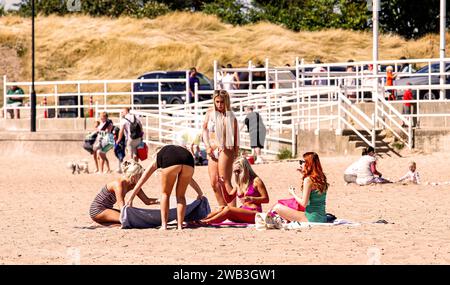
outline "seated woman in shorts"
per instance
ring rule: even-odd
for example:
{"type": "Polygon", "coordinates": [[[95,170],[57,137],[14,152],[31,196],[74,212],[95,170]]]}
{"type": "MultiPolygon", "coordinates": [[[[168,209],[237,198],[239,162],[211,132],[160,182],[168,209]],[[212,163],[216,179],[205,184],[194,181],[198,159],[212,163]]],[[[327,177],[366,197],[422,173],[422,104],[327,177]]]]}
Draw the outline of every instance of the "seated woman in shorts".
{"type": "Polygon", "coordinates": [[[290,187],[289,192],[294,198],[279,200],[277,204],[272,208],[269,214],[277,214],[287,221],[310,222],[325,223],[327,219],[325,210],[327,190],[329,185],[322,169],[319,157],[315,152],[308,152],[303,155],[304,163],[304,167],[302,167],[302,160],[298,170],[300,171],[302,184],[300,196],[295,193],[295,189],[290,187]]]}
{"type": "MultiPolygon", "coordinates": [[[[122,166],[123,170],[123,175],[119,178],[105,185],[97,195],[91,205],[89,213],[92,220],[97,223],[104,225],[120,224],[120,211],[113,208],[114,204],[118,205],[120,210],[125,203],[124,200],[126,193],[133,189],[139,179],[144,171],[144,168],[139,164],[133,161],[125,161],[122,166]]],[[[158,199],[152,198],[148,198],[142,190],[141,188],[137,195],[146,205],[158,204],[158,199]]]]}
{"type": "Polygon", "coordinates": [[[241,157],[233,165],[233,172],[235,176],[235,181],[237,185],[230,194],[226,191],[223,180],[219,180],[219,183],[227,203],[229,203],[235,199],[236,193],[242,204],[239,208],[228,205],[223,207],[216,211],[209,214],[205,219],[201,220],[201,223],[220,223],[228,219],[229,221],[244,223],[254,223],[256,213],[261,213],[262,209],[261,204],[269,202],[269,197],[265,186],[262,180],[256,175],[246,158],[241,157]]]}

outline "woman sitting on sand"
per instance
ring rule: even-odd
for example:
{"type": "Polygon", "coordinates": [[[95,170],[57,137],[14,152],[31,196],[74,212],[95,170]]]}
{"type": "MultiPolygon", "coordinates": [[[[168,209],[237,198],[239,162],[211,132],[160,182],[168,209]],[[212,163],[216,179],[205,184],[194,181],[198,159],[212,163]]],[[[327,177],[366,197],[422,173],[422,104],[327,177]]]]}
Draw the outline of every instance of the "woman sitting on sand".
{"type": "Polygon", "coordinates": [[[243,205],[238,208],[229,205],[209,214],[205,219],[201,220],[201,223],[220,223],[228,219],[229,220],[234,222],[249,223],[254,223],[256,213],[261,213],[262,209],[261,204],[269,202],[269,197],[265,186],[262,180],[257,176],[247,160],[248,159],[242,157],[233,164],[233,170],[235,177],[235,181],[237,185],[230,194],[226,191],[223,180],[219,180],[219,184],[222,189],[225,198],[228,203],[235,199],[236,193],[243,205]]]}
{"type": "MultiPolygon", "coordinates": [[[[124,204],[124,200],[126,193],[134,187],[144,171],[143,167],[138,163],[134,161],[125,161],[122,166],[123,170],[123,175],[119,178],[105,185],[100,192],[95,198],[90,207],[90,216],[93,221],[103,225],[120,224],[120,211],[112,207],[117,202],[120,210],[124,204]]],[[[139,188],[138,197],[147,205],[158,204],[158,199],[152,198],[148,198],[143,191],[139,188]]]]}
{"type": "Polygon", "coordinates": [[[197,199],[201,199],[203,194],[200,188],[193,178],[195,164],[194,163],[194,159],[191,153],[183,147],[175,145],[166,145],[159,150],[156,154],[156,159],[153,160],[150,166],[143,174],[135,186],[130,197],[127,201],[126,205],[131,206],[135,195],[139,195],[141,187],[151,176],[157,169],[161,168],[161,183],[162,187],[161,208],[161,230],[166,230],[168,221],[169,209],[169,199],[176,181],[177,216],[177,226],[178,230],[181,230],[183,225],[186,207],[186,200],[185,195],[188,184],[196,191],[198,195],[197,199]]]}
{"type": "Polygon", "coordinates": [[[382,174],[376,169],[376,155],[373,147],[366,147],[366,154],[362,156],[358,162],[356,183],[361,186],[370,184],[375,183],[393,183],[385,178],[382,178],[382,174]]]}
{"type": "Polygon", "coordinates": [[[297,196],[293,187],[289,187],[289,194],[293,196],[293,198],[281,200],[269,211],[269,214],[277,214],[289,221],[326,223],[326,210],[325,209],[327,191],[329,185],[322,169],[319,157],[315,152],[308,152],[303,155],[304,161],[300,160],[300,167],[296,170],[300,171],[302,184],[301,189],[301,195],[297,196]],[[303,161],[305,165],[302,167],[303,161]]]}

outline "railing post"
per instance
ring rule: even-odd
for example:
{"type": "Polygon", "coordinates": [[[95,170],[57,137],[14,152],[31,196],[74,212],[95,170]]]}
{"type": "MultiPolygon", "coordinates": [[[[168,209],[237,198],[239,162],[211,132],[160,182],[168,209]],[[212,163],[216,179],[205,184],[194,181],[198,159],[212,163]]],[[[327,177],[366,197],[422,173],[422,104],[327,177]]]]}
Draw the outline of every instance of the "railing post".
{"type": "MultiPolygon", "coordinates": [[[[82,100],[81,101],[80,83],[77,83],[77,87],[78,101],[78,118],[82,117],[81,116],[81,109],[80,104],[84,106],[84,104],[82,100]]],[[[84,112],[84,107],[83,110],[84,112]]],[[[84,118],[84,113],[83,116],[84,118]]]]}
{"type": "Polygon", "coordinates": [[[294,158],[296,155],[296,133],[295,129],[296,131],[295,125],[292,120],[291,125],[291,140],[292,142],[291,151],[294,158]]]}
{"type": "Polygon", "coordinates": [[[55,96],[54,102],[55,106],[55,118],[58,118],[58,114],[60,109],[57,107],[59,107],[58,100],[58,89],[57,84],[55,84],[54,88],[55,94],[54,92],[55,96]]]}
{"type": "Polygon", "coordinates": [[[266,81],[266,90],[269,90],[270,88],[270,84],[269,79],[270,81],[269,74],[269,60],[267,57],[265,60],[265,65],[266,81]]]}
{"type": "Polygon", "coordinates": [[[335,132],[335,134],[340,136],[343,133],[342,130],[342,111],[341,112],[342,104],[341,94],[339,91],[337,95],[338,97],[338,117],[337,128],[335,132]]]}
{"type": "Polygon", "coordinates": [[[376,151],[376,130],[375,125],[376,121],[376,117],[375,113],[372,113],[372,129],[371,140],[372,146],[376,151]]]}
{"type": "Polygon", "coordinates": [[[217,76],[218,64],[217,60],[214,60],[213,63],[213,69],[214,75],[213,73],[214,85],[214,90],[217,90],[217,78],[218,80],[217,76]]]}
{"type": "Polygon", "coordinates": [[[3,97],[4,101],[3,106],[3,113],[4,111],[3,118],[7,119],[7,107],[6,109],[7,101],[7,77],[5,74],[3,77],[3,97]]]}
{"type": "Polygon", "coordinates": [[[134,90],[133,86],[134,88],[134,84],[132,81],[130,84],[131,100],[131,109],[135,110],[134,109],[134,90]]]}
{"type": "Polygon", "coordinates": [[[107,84],[105,80],[104,85],[104,103],[103,110],[106,111],[107,99],[107,84]]]}
{"type": "Polygon", "coordinates": [[[161,87],[161,81],[158,81],[158,141],[161,142],[162,132],[162,109],[161,111],[162,104],[161,87]]]}
{"type": "MultiPolygon", "coordinates": [[[[253,88],[253,73],[252,69],[253,69],[252,61],[250,60],[248,64],[250,65],[248,65],[249,73],[249,88],[247,89],[252,90],[253,88]]],[[[252,95],[250,93],[252,92],[249,92],[248,95],[252,95]]]]}
{"type": "Polygon", "coordinates": [[[195,120],[195,127],[197,130],[200,129],[200,118],[198,110],[198,85],[196,82],[195,87],[195,92],[194,99],[195,105],[194,103],[195,120]]]}

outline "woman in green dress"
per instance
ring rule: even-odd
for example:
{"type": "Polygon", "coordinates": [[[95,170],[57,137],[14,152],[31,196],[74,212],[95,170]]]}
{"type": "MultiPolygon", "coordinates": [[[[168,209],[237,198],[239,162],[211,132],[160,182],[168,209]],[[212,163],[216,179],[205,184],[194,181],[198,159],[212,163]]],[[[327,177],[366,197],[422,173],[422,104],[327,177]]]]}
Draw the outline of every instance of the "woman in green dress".
{"type": "Polygon", "coordinates": [[[273,207],[270,213],[275,213],[279,215],[283,218],[289,221],[326,223],[326,212],[325,208],[326,204],[326,197],[329,184],[327,182],[326,176],[324,175],[318,155],[314,152],[308,152],[303,155],[304,160],[300,160],[300,166],[298,170],[301,174],[301,182],[302,180],[301,192],[298,196],[295,192],[295,188],[291,187],[289,189],[289,193],[294,197],[289,199],[279,200],[277,204],[273,207]]]}

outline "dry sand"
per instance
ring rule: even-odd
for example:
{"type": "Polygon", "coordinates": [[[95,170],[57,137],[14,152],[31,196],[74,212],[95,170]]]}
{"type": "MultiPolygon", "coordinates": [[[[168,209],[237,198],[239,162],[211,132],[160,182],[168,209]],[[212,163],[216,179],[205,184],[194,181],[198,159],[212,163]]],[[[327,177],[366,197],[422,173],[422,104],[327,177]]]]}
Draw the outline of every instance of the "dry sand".
{"type": "MultiPolygon", "coordinates": [[[[322,162],[331,185],[327,199],[327,212],[333,213],[339,218],[365,223],[358,227],[337,226],[329,227],[319,227],[297,231],[268,230],[260,231],[250,228],[209,228],[187,229],[181,232],[174,230],[162,232],[155,229],[139,230],[125,230],[114,228],[82,229],[91,224],[88,212],[91,201],[105,183],[115,178],[118,174],[98,175],[92,174],[72,175],[65,165],[73,159],[80,159],[84,156],[12,156],[4,153],[0,158],[0,264],[69,264],[75,261],[71,257],[73,252],[80,252],[80,264],[368,264],[371,251],[380,251],[380,264],[450,264],[450,214],[448,210],[450,203],[450,185],[439,186],[383,185],[361,187],[354,185],[345,186],[342,177],[343,170],[358,157],[323,157],[322,162]],[[380,219],[384,219],[394,224],[371,224],[380,219]]],[[[423,181],[450,181],[448,165],[450,154],[441,154],[432,155],[410,154],[402,158],[382,158],[379,163],[379,170],[387,177],[399,177],[406,172],[408,160],[416,159],[423,181]]],[[[267,185],[272,205],[277,199],[286,198],[288,185],[298,185],[294,162],[285,162],[260,165],[253,167],[267,185]]],[[[194,175],[209,199],[213,208],[217,205],[210,189],[206,167],[197,167],[194,175]]],[[[143,189],[151,197],[157,196],[160,189],[158,177],[152,177],[143,189]]],[[[195,198],[194,191],[190,190],[187,197],[195,198]]],[[[134,205],[144,207],[139,200],[134,205]]],[[[116,158],[111,158],[115,167],[116,158]]]]}

